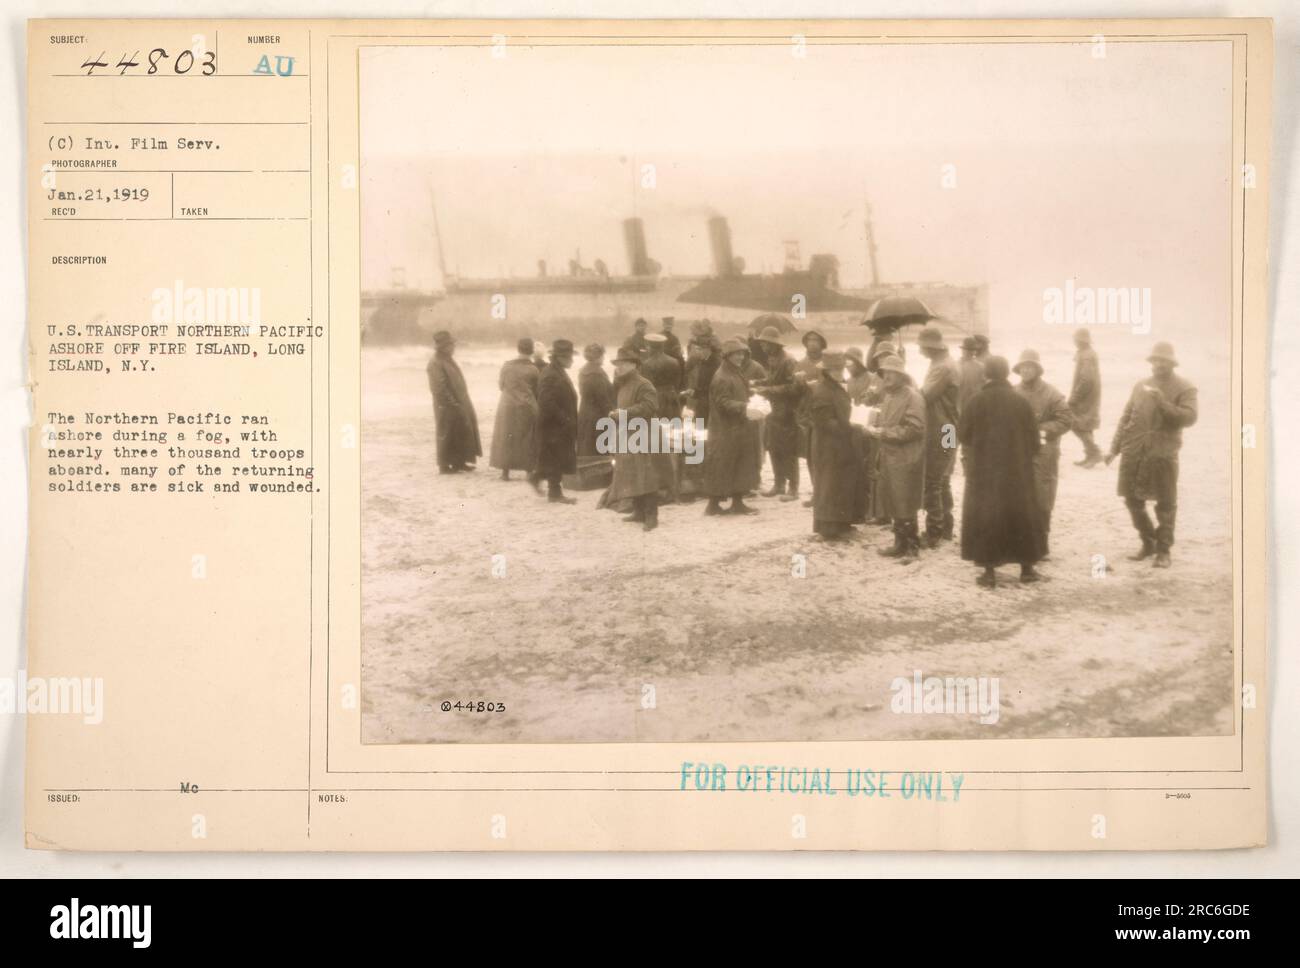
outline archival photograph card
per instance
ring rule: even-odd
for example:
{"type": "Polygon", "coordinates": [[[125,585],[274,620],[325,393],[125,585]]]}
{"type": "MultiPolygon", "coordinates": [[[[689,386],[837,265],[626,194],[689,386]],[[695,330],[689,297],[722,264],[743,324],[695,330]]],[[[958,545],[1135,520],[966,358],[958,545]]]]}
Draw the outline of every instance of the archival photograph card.
{"type": "Polygon", "coordinates": [[[27,841],[29,848],[169,850],[1132,850],[1247,847],[1266,843],[1267,236],[1272,35],[1268,20],[1160,21],[32,21],[29,26],[28,180],[31,398],[28,667],[8,698],[28,714],[27,841]]]}

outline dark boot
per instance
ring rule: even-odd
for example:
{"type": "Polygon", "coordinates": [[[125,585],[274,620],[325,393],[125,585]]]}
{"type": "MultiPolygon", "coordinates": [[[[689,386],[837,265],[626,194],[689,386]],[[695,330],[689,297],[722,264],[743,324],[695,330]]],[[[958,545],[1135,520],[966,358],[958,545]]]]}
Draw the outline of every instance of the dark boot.
{"type": "Polygon", "coordinates": [[[1026,563],[1021,565],[1020,581],[1023,583],[1030,583],[1040,581],[1041,577],[1036,571],[1032,563],[1026,563]]]}
{"type": "Polygon", "coordinates": [[[643,530],[648,532],[654,530],[658,527],[658,496],[655,494],[645,495],[643,502],[643,530]]]}
{"type": "Polygon", "coordinates": [[[1132,522],[1142,541],[1141,551],[1129,556],[1129,560],[1141,562],[1156,552],[1156,529],[1147,512],[1144,502],[1135,500],[1126,500],[1126,506],[1129,510],[1132,522]]]}
{"type": "Polygon", "coordinates": [[[904,524],[900,522],[893,522],[893,534],[894,542],[892,547],[878,549],[878,554],[883,557],[892,558],[900,558],[907,553],[908,545],[904,524]]]}
{"type": "Polygon", "coordinates": [[[553,503],[559,503],[572,505],[577,503],[577,499],[565,496],[559,483],[548,484],[548,502],[553,503]]]}
{"type": "Polygon", "coordinates": [[[994,569],[990,567],[986,567],[984,571],[976,577],[976,582],[979,586],[992,589],[996,587],[996,573],[994,569]]]}
{"type": "Polygon", "coordinates": [[[1136,552],[1127,556],[1128,560],[1135,561],[1142,561],[1150,557],[1156,553],[1155,542],[1147,538],[1143,538],[1141,548],[1136,552]]]}
{"type": "Polygon", "coordinates": [[[508,469],[502,469],[500,476],[500,480],[505,481],[510,481],[510,473],[508,469]]]}
{"type": "Polygon", "coordinates": [[[541,494],[541,482],[539,477],[536,473],[528,472],[526,479],[536,493],[541,494]]]}
{"type": "Polygon", "coordinates": [[[919,530],[915,519],[909,522],[905,531],[904,553],[897,559],[897,563],[904,565],[910,564],[918,559],[921,545],[919,530]]]}
{"type": "Polygon", "coordinates": [[[762,496],[767,498],[783,496],[785,489],[785,482],[778,478],[769,490],[762,492],[762,496]]]}
{"type": "Polygon", "coordinates": [[[716,497],[710,496],[704,512],[705,516],[721,515],[725,513],[721,505],[721,499],[716,497]]]}
{"type": "Polygon", "coordinates": [[[646,513],[644,503],[645,499],[643,495],[632,498],[633,504],[633,511],[622,518],[624,522],[641,523],[646,520],[646,513]]]}
{"type": "Polygon", "coordinates": [[[738,494],[732,496],[732,502],[730,507],[728,513],[736,515],[750,515],[757,514],[758,510],[745,505],[743,501],[743,495],[738,494]]]}
{"type": "Polygon", "coordinates": [[[1169,568],[1171,565],[1171,557],[1169,551],[1165,550],[1158,550],[1155,554],[1155,559],[1153,563],[1153,567],[1160,568],[1169,568]]]}

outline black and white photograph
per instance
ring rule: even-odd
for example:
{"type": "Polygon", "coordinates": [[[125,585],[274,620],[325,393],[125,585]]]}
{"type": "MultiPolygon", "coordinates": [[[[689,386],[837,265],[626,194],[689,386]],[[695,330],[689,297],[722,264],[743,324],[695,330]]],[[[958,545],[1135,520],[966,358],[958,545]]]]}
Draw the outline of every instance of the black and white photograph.
{"type": "Polygon", "coordinates": [[[1234,422],[1232,196],[1252,174],[1234,163],[1231,48],[1179,39],[920,43],[663,43],[623,47],[532,45],[501,36],[491,47],[373,46],[359,51],[361,311],[361,719],[364,744],[815,741],[1225,736],[1234,733],[1232,448],[1243,429],[1234,422]]]}

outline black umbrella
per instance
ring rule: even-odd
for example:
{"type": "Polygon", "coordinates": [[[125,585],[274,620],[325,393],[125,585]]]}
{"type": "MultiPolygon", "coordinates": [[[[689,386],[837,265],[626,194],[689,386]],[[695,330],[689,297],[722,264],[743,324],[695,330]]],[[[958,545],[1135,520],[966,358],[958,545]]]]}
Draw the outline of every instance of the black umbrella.
{"type": "Polygon", "coordinates": [[[756,336],[769,326],[775,327],[782,336],[796,331],[796,326],[786,315],[775,313],[766,313],[756,317],[749,325],[748,332],[750,336],[756,336]]]}
{"type": "Polygon", "coordinates": [[[923,323],[939,318],[918,298],[911,296],[893,295],[877,300],[861,324],[870,327],[875,333],[892,333],[906,325],[923,323]]]}

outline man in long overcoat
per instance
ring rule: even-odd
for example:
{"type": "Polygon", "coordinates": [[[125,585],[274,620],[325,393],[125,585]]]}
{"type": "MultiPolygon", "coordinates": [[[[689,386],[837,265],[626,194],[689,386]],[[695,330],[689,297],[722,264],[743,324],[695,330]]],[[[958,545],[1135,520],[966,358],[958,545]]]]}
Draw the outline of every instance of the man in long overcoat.
{"type": "Polygon", "coordinates": [[[901,358],[891,355],[876,358],[876,366],[882,377],[882,394],[877,422],[866,431],[878,441],[876,502],[879,513],[893,521],[894,546],[889,549],[879,549],[881,555],[898,559],[899,563],[906,564],[916,559],[920,546],[917,517],[923,501],[926,424],[926,400],[911,382],[901,358]]]}
{"type": "Polygon", "coordinates": [[[784,502],[798,499],[800,478],[799,463],[799,430],[796,420],[796,408],[805,391],[796,369],[796,363],[785,351],[781,335],[776,326],[766,326],[756,338],[764,345],[769,365],[766,380],[755,390],[770,401],[771,411],[766,420],[766,445],[770,456],[774,477],[773,487],[764,496],[776,496],[784,502]]]}
{"type": "Polygon", "coordinates": [[[501,470],[501,480],[509,480],[510,470],[532,471],[536,462],[536,427],[538,412],[537,394],[540,374],[532,361],[534,342],[529,338],[522,338],[517,343],[518,356],[503,365],[499,378],[500,397],[495,419],[490,455],[490,466],[501,470]]]}
{"type": "Polygon", "coordinates": [[[710,412],[710,387],[713,376],[721,364],[721,345],[708,320],[701,320],[691,324],[691,338],[687,347],[687,364],[684,395],[696,418],[703,420],[707,429],[710,412]]]}
{"type": "MultiPolygon", "coordinates": [[[[807,460],[810,483],[815,492],[816,478],[809,454],[811,439],[811,421],[807,411],[808,401],[808,391],[812,384],[820,380],[819,362],[828,345],[826,338],[818,330],[809,330],[800,338],[805,350],[805,357],[795,364],[801,390],[801,395],[796,407],[796,419],[799,429],[799,454],[807,460]]],[[[813,506],[813,500],[805,501],[805,506],[809,507],[813,506]]]]}
{"type": "Polygon", "coordinates": [[[1085,457],[1075,465],[1090,468],[1102,462],[1103,456],[1094,439],[1094,433],[1100,424],[1101,381],[1098,355],[1092,347],[1090,333],[1082,327],[1073,334],[1076,348],[1075,365],[1072,387],[1068,402],[1074,421],[1073,431],[1085,446],[1085,457]]]}
{"type": "Polygon", "coordinates": [[[660,408],[654,384],[638,371],[639,357],[634,348],[626,345],[615,358],[615,408],[608,415],[614,422],[627,427],[626,447],[615,449],[613,477],[607,500],[609,504],[625,500],[631,500],[633,511],[624,520],[641,523],[646,531],[654,530],[658,524],[658,493],[661,475],[656,465],[661,456],[649,452],[652,430],[651,423],[658,418],[660,408]]]}
{"type": "Polygon", "coordinates": [[[585,347],[583,353],[586,362],[579,371],[578,385],[580,400],[578,417],[579,429],[577,451],[579,458],[599,456],[596,444],[599,434],[597,422],[607,417],[614,404],[614,390],[603,365],[605,350],[601,344],[593,342],[585,347]]]}
{"type": "Polygon", "coordinates": [[[475,461],[482,453],[476,413],[469,396],[464,376],[454,358],[455,341],[450,332],[444,330],[434,334],[435,351],[426,368],[429,387],[432,396],[436,430],[436,451],[439,473],[446,474],[474,470],[475,461]]]}
{"type": "Polygon", "coordinates": [[[577,500],[563,495],[561,484],[563,475],[576,473],[577,417],[577,393],[566,371],[572,366],[574,355],[573,343],[566,339],[557,339],[552,345],[549,364],[543,371],[539,382],[538,461],[534,474],[536,480],[545,480],[548,485],[548,500],[553,503],[575,504],[577,500]]]}
{"type": "Polygon", "coordinates": [[[1182,429],[1194,425],[1198,416],[1197,392],[1193,384],[1172,372],[1178,364],[1171,343],[1158,342],[1148,358],[1153,376],[1137,383],[1124,410],[1106,461],[1110,463],[1117,454],[1122,455],[1119,472],[1118,493],[1124,500],[1143,544],[1130,560],[1142,560],[1155,554],[1154,567],[1170,567],[1176,515],[1179,454],[1182,444],[1182,429]],[[1148,499],[1155,502],[1156,525],[1152,523],[1145,506],[1148,499]]]}
{"type": "Polygon", "coordinates": [[[818,485],[814,493],[813,531],[824,540],[841,540],[851,531],[852,525],[863,522],[865,515],[866,496],[862,452],[857,433],[851,422],[851,400],[843,382],[846,358],[844,353],[828,352],[822,356],[821,379],[810,388],[808,409],[812,427],[810,446],[812,463],[816,468],[818,485]]]}
{"type": "Polygon", "coordinates": [[[1021,564],[1021,582],[1038,580],[1034,565],[1043,554],[1042,517],[1038,507],[1033,459],[1041,446],[1037,419],[1029,402],[1009,385],[1007,360],[991,355],[985,363],[986,384],[971,400],[961,420],[959,440],[970,449],[962,513],[961,556],[985,569],[976,582],[990,588],[996,585],[995,567],[1008,563],[1021,564]]]}
{"type": "Polygon", "coordinates": [[[729,339],[722,346],[722,362],[710,381],[708,434],[703,463],[705,492],[709,498],[705,515],[725,514],[720,502],[728,497],[732,499],[729,514],[755,514],[757,510],[744,504],[743,496],[758,487],[759,480],[753,450],[755,444],[747,413],[749,385],[741,369],[747,352],[745,344],[737,339],[729,339]]]}
{"type": "Polygon", "coordinates": [[[680,417],[683,370],[678,361],[666,353],[667,343],[665,335],[661,333],[646,335],[647,352],[642,356],[640,375],[651,382],[655,389],[658,402],[658,416],[667,418],[680,417]]]}
{"type": "Polygon", "coordinates": [[[1013,370],[1020,376],[1020,383],[1016,389],[1032,406],[1041,435],[1041,445],[1035,457],[1034,466],[1039,511],[1042,516],[1043,546],[1043,558],[1048,556],[1052,514],[1058,489],[1060,449],[1060,438],[1070,430],[1074,420],[1063,393],[1043,380],[1043,368],[1037,350],[1025,349],[1013,370]]]}
{"type": "Polygon", "coordinates": [[[955,523],[951,479],[955,462],[959,415],[960,369],[950,355],[941,330],[933,326],[926,326],[919,335],[918,342],[921,353],[929,359],[930,363],[921,391],[927,406],[927,428],[925,470],[925,506],[927,546],[936,548],[940,542],[954,538],[955,523]]]}

